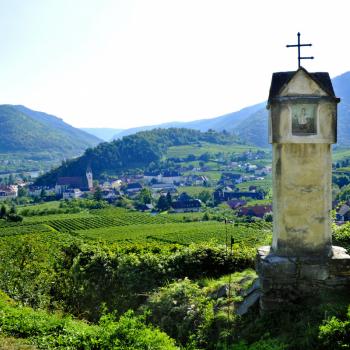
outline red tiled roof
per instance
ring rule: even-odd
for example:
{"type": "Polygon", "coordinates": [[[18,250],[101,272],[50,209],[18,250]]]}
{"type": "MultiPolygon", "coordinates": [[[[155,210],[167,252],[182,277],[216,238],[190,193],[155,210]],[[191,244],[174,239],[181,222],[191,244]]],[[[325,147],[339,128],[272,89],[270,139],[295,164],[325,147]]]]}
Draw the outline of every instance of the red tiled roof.
{"type": "Polygon", "coordinates": [[[255,205],[257,206],[242,207],[240,210],[240,214],[243,215],[251,215],[259,217],[263,217],[265,213],[273,212],[272,211],[272,206],[270,205],[255,205]]]}

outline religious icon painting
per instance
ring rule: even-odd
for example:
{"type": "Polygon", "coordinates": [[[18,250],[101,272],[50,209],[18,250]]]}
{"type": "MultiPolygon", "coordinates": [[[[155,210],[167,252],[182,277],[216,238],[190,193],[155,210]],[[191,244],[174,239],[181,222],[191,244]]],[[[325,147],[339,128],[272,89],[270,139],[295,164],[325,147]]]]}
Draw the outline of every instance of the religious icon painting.
{"type": "Polygon", "coordinates": [[[317,134],[317,127],[316,118],[317,104],[297,104],[292,106],[292,135],[302,136],[313,135],[317,134]]]}

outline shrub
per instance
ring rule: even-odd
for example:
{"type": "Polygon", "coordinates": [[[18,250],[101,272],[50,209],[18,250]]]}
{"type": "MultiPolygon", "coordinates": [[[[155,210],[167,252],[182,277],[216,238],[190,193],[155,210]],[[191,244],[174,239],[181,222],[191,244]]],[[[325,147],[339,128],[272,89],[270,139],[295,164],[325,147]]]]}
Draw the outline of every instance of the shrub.
{"type": "Polygon", "coordinates": [[[147,302],[145,308],[150,311],[150,320],[172,337],[178,340],[184,345],[190,340],[196,340],[197,344],[205,342],[206,336],[206,330],[209,326],[214,316],[212,302],[207,299],[203,292],[196,284],[185,278],[184,280],[172,283],[167,286],[160,288],[158,292],[154,293],[147,302]]]}
{"type": "Polygon", "coordinates": [[[349,306],[346,319],[342,320],[335,317],[333,317],[326,321],[320,326],[319,331],[319,338],[322,345],[324,349],[334,350],[341,349],[350,349],[350,308],[349,306]]]}
{"type": "Polygon", "coordinates": [[[288,349],[286,345],[277,340],[271,339],[262,339],[252,344],[248,345],[244,342],[240,342],[239,344],[235,344],[232,348],[228,348],[231,350],[283,350],[288,349]]]}
{"type": "Polygon", "coordinates": [[[90,325],[81,321],[76,321],[69,317],[64,317],[54,314],[50,314],[44,311],[36,311],[27,307],[19,307],[2,293],[0,296],[0,326],[3,334],[29,339],[34,344],[43,349],[68,349],[72,350],[89,349],[111,350],[115,349],[134,350],[146,350],[150,349],[159,350],[176,350],[175,342],[167,335],[154,327],[146,325],[144,316],[136,316],[131,312],[126,313],[117,320],[113,315],[108,314],[102,317],[98,325],[90,325]]]}

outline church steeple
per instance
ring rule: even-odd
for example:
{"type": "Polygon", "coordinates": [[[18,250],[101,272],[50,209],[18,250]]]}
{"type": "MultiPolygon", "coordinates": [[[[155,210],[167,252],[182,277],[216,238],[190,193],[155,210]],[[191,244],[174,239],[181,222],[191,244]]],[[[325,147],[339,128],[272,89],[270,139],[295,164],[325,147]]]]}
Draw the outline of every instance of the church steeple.
{"type": "Polygon", "coordinates": [[[92,170],[90,166],[88,166],[86,171],[86,175],[88,187],[90,191],[93,187],[93,175],[92,170]]]}

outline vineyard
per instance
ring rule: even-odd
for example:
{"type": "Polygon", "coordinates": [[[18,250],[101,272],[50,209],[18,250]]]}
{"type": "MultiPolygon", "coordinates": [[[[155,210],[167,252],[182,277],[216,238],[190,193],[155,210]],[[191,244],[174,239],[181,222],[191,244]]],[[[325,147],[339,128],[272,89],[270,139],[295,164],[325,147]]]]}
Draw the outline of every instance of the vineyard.
{"type": "Polygon", "coordinates": [[[0,230],[0,237],[7,236],[26,234],[43,233],[50,233],[53,231],[51,227],[47,225],[43,224],[39,224],[35,225],[13,225],[5,227],[1,227],[0,230]]]}
{"type": "Polygon", "coordinates": [[[200,213],[154,215],[147,213],[142,213],[119,208],[108,208],[88,211],[76,214],[64,214],[28,217],[22,223],[12,223],[0,220],[0,236],[54,232],[69,233],[84,239],[89,239],[112,242],[152,242],[161,244],[172,243],[183,245],[211,241],[223,244],[232,238],[236,244],[242,241],[254,246],[270,241],[271,224],[264,222],[235,226],[233,224],[215,221],[199,221],[204,214],[200,213]]]}
{"type": "Polygon", "coordinates": [[[184,245],[188,245],[192,243],[199,243],[211,241],[223,244],[231,240],[231,236],[235,243],[245,242],[252,246],[260,245],[270,241],[270,237],[271,229],[268,224],[261,228],[256,225],[251,225],[248,227],[244,225],[238,226],[234,226],[230,224],[225,225],[223,222],[210,221],[208,222],[173,223],[167,223],[162,225],[152,224],[138,224],[121,227],[112,227],[101,229],[93,229],[73,232],[81,237],[93,239],[103,240],[111,242],[145,242],[172,243],[184,245]]]}

